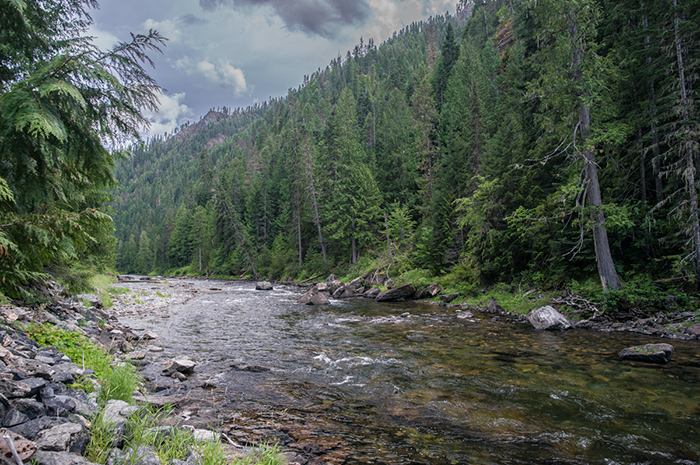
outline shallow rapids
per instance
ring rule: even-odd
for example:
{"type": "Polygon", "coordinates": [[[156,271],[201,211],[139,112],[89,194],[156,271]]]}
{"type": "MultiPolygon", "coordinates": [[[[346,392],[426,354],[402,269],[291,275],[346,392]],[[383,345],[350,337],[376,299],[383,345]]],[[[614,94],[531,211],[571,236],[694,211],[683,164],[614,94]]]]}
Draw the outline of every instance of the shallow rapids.
{"type": "MultiPolygon", "coordinates": [[[[458,319],[454,309],[424,304],[382,304],[364,300],[332,301],[330,308],[296,305],[302,290],[278,285],[273,291],[255,291],[253,283],[186,280],[197,291],[193,299],[162,311],[120,317],[120,321],[136,330],[152,330],[160,336],[152,343],[164,348],[166,356],[184,354],[197,361],[197,375],[212,377],[218,386],[211,395],[220,414],[220,425],[239,441],[276,440],[324,463],[447,464],[696,464],[700,458],[700,342],[671,341],[676,350],[672,362],[663,366],[620,361],[616,356],[623,347],[667,340],[625,333],[598,333],[580,330],[564,332],[538,332],[522,322],[494,320],[492,315],[477,314],[471,319],[458,319]],[[241,366],[253,366],[261,370],[243,371],[241,366]]],[[[142,288],[167,290],[166,284],[125,284],[136,295],[142,288]]]]}

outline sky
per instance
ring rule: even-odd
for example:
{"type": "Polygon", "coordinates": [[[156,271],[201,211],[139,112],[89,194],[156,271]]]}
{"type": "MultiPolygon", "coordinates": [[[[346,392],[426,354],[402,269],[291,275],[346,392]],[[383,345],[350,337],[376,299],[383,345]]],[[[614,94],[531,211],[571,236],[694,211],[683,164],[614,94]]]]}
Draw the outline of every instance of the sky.
{"type": "Polygon", "coordinates": [[[197,122],[209,109],[225,106],[231,108],[246,107],[269,99],[286,95],[289,88],[296,88],[302,83],[303,77],[327,66],[334,57],[345,55],[363,37],[365,44],[371,37],[378,46],[407,24],[447,12],[454,14],[457,0],[101,0],[99,9],[92,12],[93,24],[88,32],[98,46],[107,50],[120,41],[130,41],[130,33],[143,34],[154,28],[169,40],[162,54],[150,54],[157,66],[149,72],[164,90],[160,98],[160,111],[146,113],[152,124],[144,136],[161,135],[171,131],[186,121],[197,122]]]}

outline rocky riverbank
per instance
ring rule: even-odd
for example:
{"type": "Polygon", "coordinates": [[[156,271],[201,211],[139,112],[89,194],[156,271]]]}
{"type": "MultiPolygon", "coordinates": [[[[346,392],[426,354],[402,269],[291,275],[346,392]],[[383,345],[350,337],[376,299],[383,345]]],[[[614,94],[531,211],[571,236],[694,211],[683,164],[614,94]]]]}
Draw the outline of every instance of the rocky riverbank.
{"type": "MultiPolygon", "coordinates": [[[[142,447],[133,451],[123,437],[127,420],[140,408],[118,400],[110,400],[101,408],[98,404],[98,392],[87,393],[75,387],[77,382],[95,378],[94,372],[78,360],[73,360],[53,347],[41,347],[29,337],[25,329],[31,329],[31,324],[50,323],[58,328],[79,333],[110,352],[118,363],[138,362],[140,352],[133,350],[151,336],[147,334],[138,336],[118,321],[117,316],[145,312],[152,312],[167,317],[167,307],[189,300],[195,292],[183,283],[169,284],[148,282],[134,292],[113,295],[115,305],[108,310],[103,308],[100,299],[93,295],[68,296],[63,287],[54,284],[50,287],[52,302],[32,307],[0,306],[0,428],[3,438],[0,442],[0,464],[16,465],[30,462],[37,465],[88,465],[92,463],[83,457],[90,442],[94,422],[108,425],[112,448],[106,463],[111,464],[124,463],[124,457],[132,457],[128,463],[144,465],[159,463],[154,449],[142,447]],[[98,421],[95,416],[99,411],[102,419],[98,421]]],[[[187,396],[153,396],[141,389],[134,397],[139,405],[181,404],[187,396]]],[[[194,366],[194,362],[170,360],[159,370],[168,376],[187,378],[194,366]]],[[[211,431],[190,426],[193,437],[199,441],[220,440],[221,436],[211,431]]],[[[176,417],[165,417],[160,433],[168,435],[171,428],[188,428],[187,424],[176,417]]],[[[245,455],[252,451],[232,442],[223,447],[229,457],[245,455]]],[[[170,464],[201,463],[202,457],[193,449],[185,462],[174,460],[170,464]]],[[[197,387],[207,387],[205,382],[197,387]]]]}

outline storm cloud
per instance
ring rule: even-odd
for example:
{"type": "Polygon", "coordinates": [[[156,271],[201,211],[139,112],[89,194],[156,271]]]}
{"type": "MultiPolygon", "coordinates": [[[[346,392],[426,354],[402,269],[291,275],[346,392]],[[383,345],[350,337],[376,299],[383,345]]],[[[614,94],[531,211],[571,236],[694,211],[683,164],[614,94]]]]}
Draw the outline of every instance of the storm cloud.
{"type": "Polygon", "coordinates": [[[327,38],[332,38],[337,35],[338,27],[347,25],[358,26],[363,24],[370,16],[371,10],[366,0],[217,0],[200,0],[200,6],[206,10],[212,9],[219,5],[230,5],[236,8],[263,6],[271,7],[282,20],[289,31],[300,31],[312,35],[317,35],[327,38]]]}

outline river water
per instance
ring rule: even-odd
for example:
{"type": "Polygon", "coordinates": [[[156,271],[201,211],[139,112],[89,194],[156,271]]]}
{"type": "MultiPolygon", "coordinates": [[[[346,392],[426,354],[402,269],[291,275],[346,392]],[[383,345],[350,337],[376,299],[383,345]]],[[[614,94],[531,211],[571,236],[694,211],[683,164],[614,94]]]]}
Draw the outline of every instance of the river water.
{"type": "Polygon", "coordinates": [[[455,309],[417,303],[379,303],[361,300],[333,301],[331,306],[318,307],[295,304],[303,291],[293,287],[278,286],[272,291],[256,291],[249,282],[189,281],[199,292],[189,302],[168,308],[169,318],[154,314],[119,319],[133,328],[154,330],[161,337],[156,341],[169,355],[184,354],[197,361],[198,376],[212,376],[219,387],[211,396],[224,414],[221,427],[236,431],[237,440],[266,438],[292,444],[328,463],[429,464],[697,464],[700,457],[700,342],[670,341],[676,347],[672,362],[663,366],[621,361],[616,355],[623,347],[667,340],[627,333],[600,333],[582,330],[539,333],[523,322],[494,320],[493,315],[476,313],[473,319],[458,319],[455,309]],[[263,372],[240,371],[245,364],[270,368],[263,372]]]}

